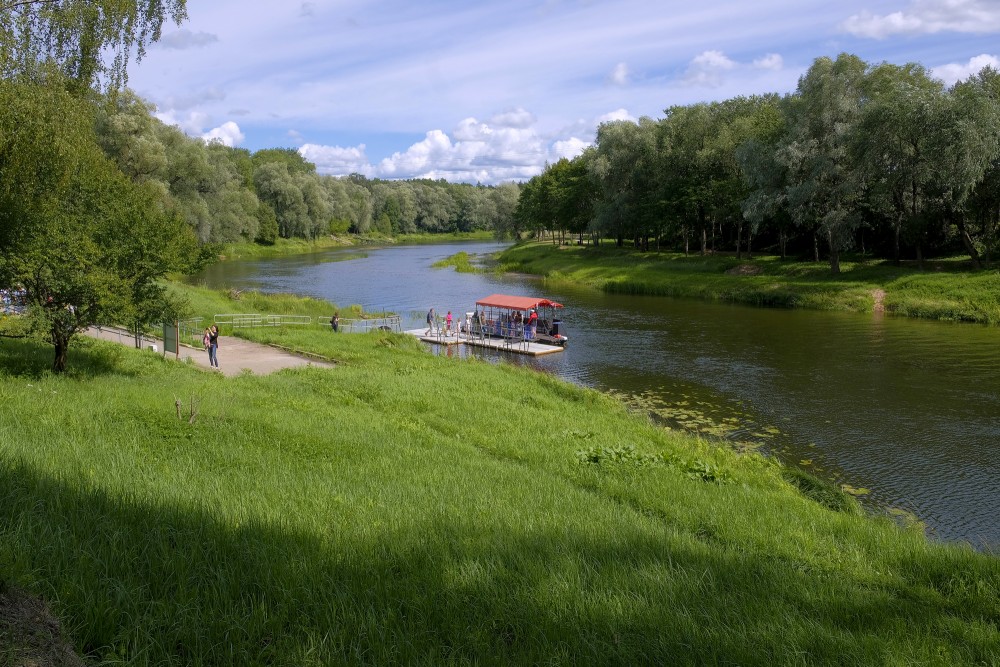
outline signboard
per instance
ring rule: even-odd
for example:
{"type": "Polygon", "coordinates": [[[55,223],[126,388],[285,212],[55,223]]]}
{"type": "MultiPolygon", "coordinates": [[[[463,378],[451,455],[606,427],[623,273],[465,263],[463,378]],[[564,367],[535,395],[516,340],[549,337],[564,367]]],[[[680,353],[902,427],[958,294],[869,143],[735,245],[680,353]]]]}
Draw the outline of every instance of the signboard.
{"type": "Polygon", "coordinates": [[[164,342],[164,354],[172,352],[179,358],[179,329],[177,321],[170,323],[164,323],[163,344],[164,342]]]}

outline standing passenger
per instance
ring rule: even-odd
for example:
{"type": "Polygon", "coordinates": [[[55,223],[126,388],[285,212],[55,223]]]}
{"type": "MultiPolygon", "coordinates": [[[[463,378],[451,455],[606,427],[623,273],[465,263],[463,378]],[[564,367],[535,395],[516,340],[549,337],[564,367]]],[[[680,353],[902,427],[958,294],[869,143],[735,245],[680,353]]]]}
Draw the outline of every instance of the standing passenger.
{"type": "Polygon", "coordinates": [[[427,329],[425,332],[425,335],[429,335],[432,331],[434,326],[435,320],[435,312],[433,307],[431,307],[428,312],[426,317],[427,329]]]}
{"type": "Polygon", "coordinates": [[[450,335],[452,328],[453,318],[452,314],[449,309],[446,316],[446,335],[450,335]]]}

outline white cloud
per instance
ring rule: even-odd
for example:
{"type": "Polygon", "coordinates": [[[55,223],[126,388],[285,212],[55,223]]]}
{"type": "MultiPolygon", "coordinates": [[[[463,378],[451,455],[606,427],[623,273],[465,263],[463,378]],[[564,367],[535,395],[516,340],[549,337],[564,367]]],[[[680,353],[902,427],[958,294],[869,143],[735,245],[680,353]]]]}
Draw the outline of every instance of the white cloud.
{"type": "Polygon", "coordinates": [[[536,120],[535,116],[523,108],[516,108],[492,116],[489,121],[492,125],[504,127],[524,129],[535,124],[536,120]]]}
{"type": "Polygon", "coordinates": [[[566,140],[554,142],[552,146],[552,154],[558,158],[572,159],[581,154],[588,147],[592,145],[592,142],[587,142],[575,137],[572,137],[566,140]]]}
{"type": "Polygon", "coordinates": [[[245,138],[244,134],[236,123],[232,121],[228,121],[219,126],[201,135],[206,142],[211,142],[216,141],[230,147],[237,146],[242,143],[245,138]]]}
{"type": "Polygon", "coordinates": [[[932,69],[933,76],[942,80],[949,85],[979,73],[983,68],[990,67],[1000,71],[1000,58],[996,55],[982,54],[972,58],[965,64],[957,63],[945,64],[932,69]]]}
{"type": "Polygon", "coordinates": [[[174,109],[163,112],[159,112],[155,114],[158,119],[167,125],[176,126],[189,135],[201,135],[209,121],[209,117],[207,113],[195,111],[179,117],[174,109]]]}
{"type": "Polygon", "coordinates": [[[626,63],[622,62],[616,65],[609,78],[611,83],[618,86],[628,86],[630,73],[626,63]]]}
{"type": "Polygon", "coordinates": [[[910,9],[883,15],[876,15],[866,10],[851,16],[840,25],[843,30],[858,37],[882,39],[895,34],[932,34],[948,31],[952,32],[982,34],[1000,32],[1000,4],[994,0],[912,0],[910,9]]]}
{"type": "Polygon", "coordinates": [[[301,145],[305,143],[303,135],[299,132],[291,128],[286,134],[286,135],[293,143],[301,145]]]}
{"type": "Polygon", "coordinates": [[[713,87],[721,85],[724,73],[735,68],[737,63],[726,56],[721,51],[711,50],[702,53],[691,60],[685,74],[685,82],[694,85],[713,87]]]}
{"type": "Polygon", "coordinates": [[[441,130],[430,130],[422,140],[373,164],[366,158],[364,145],[352,148],[306,144],[298,152],[315,164],[320,173],[341,176],[354,172],[373,177],[392,179],[426,178],[492,184],[515,180],[526,180],[542,172],[546,163],[577,156],[593,142],[581,138],[576,132],[583,129],[592,138],[598,123],[610,120],[634,120],[626,109],[619,109],[586,123],[581,122],[555,136],[542,136],[534,127],[534,115],[521,108],[492,116],[486,123],[471,117],[460,121],[450,136],[441,130]],[[511,127],[524,124],[530,118],[532,127],[511,127]]]}
{"type": "Polygon", "coordinates": [[[753,67],[760,69],[764,69],[778,71],[783,68],[783,59],[781,55],[773,53],[770,53],[753,61],[753,67]]]}
{"type": "Polygon", "coordinates": [[[624,120],[634,122],[638,122],[638,118],[633,117],[624,107],[603,115],[602,115],[597,118],[597,124],[614,121],[624,120]]]}
{"type": "Polygon", "coordinates": [[[368,176],[373,175],[373,171],[366,154],[366,147],[363,143],[355,147],[326,146],[308,143],[299,148],[299,153],[307,160],[315,164],[319,173],[338,175],[347,175],[353,173],[359,173],[368,176]]]}
{"type": "Polygon", "coordinates": [[[156,44],[166,49],[183,50],[193,48],[199,48],[218,41],[218,37],[214,34],[200,31],[196,33],[186,29],[180,29],[169,33],[164,34],[156,44]]]}

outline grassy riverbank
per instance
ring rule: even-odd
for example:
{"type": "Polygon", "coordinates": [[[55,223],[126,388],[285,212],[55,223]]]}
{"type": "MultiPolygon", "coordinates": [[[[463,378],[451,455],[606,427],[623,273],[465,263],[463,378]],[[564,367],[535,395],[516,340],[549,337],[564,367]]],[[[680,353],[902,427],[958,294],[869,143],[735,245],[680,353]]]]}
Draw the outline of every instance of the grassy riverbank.
{"type": "Polygon", "coordinates": [[[390,245],[431,244],[464,241],[488,241],[494,239],[490,231],[478,231],[476,232],[461,232],[438,234],[406,234],[394,236],[385,236],[376,234],[364,235],[320,236],[313,240],[280,238],[272,245],[263,245],[251,242],[223,244],[220,248],[219,255],[223,260],[277,257],[308,253],[337,248],[390,245]]]}
{"type": "Polygon", "coordinates": [[[68,376],[50,375],[51,349],[28,340],[0,340],[0,583],[14,583],[46,599],[89,659],[117,664],[745,664],[995,664],[1000,658],[1000,561],[967,548],[927,543],[921,534],[860,515],[854,502],[764,459],[656,428],[609,397],[520,368],[432,356],[406,335],[335,335],[328,331],[261,329],[252,337],[323,354],[340,362],[335,369],[304,368],[262,377],[225,378],[143,351],[87,339],[72,348],[68,376]]]}
{"type": "Polygon", "coordinates": [[[629,248],[578,246],[554,246],[548,243],[530,243],[514,246],[499,255],[503,270],[537,274],[552,280],[585,285],[613,293],[689,297],[754,305],[870,312],[878,306],[893,314],[934,319],[1000,324],[1000,271],[972,272],[958,262],[938,262],[926,271],[885,262],[843,262],[841,275],[832,275],[827,264],[787,260],[769,256],[740,261],[731,256],[702,256],[657,252],[641,253],[629,248]]]}

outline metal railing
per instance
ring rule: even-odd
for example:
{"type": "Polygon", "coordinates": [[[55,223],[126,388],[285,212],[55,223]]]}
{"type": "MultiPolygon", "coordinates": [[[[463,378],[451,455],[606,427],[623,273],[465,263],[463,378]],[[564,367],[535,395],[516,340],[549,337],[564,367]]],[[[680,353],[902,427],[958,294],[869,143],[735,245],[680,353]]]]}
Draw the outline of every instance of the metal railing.
{"type": "Polygon", "coordinates": [[[270,315],[251,313],[232,313],[228,314],[215,314],[214,319],[214,324],[230,324],[234,329],[241,328],[273,327],[284,326],[305,326],[313,323],[313,318],[309,316],[287,315],[270,315]]]}
{"type": "Polygon", "coordinates": [[[386,316],[388,317],[353,319],[339,319],[339,331],[346,333],[366,333],[370,331],[377,330],[388,331],[398,333],[402,333],[401,316],[386,316]]]}

